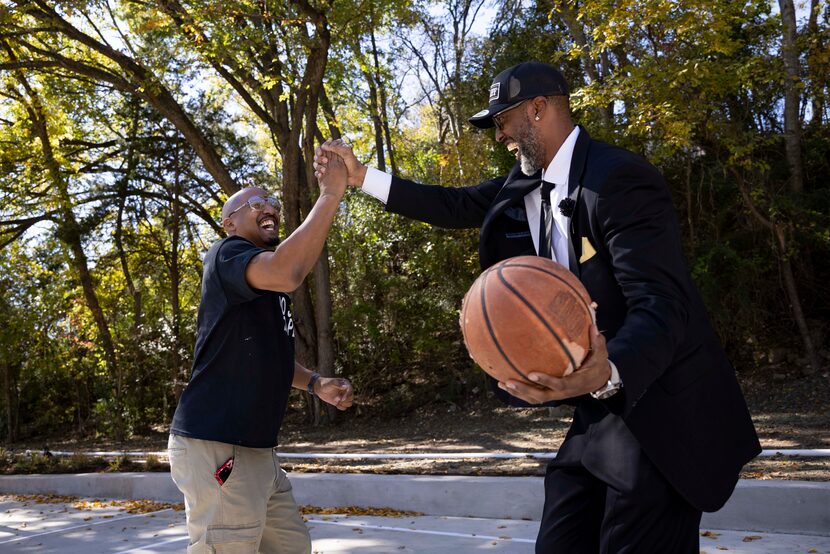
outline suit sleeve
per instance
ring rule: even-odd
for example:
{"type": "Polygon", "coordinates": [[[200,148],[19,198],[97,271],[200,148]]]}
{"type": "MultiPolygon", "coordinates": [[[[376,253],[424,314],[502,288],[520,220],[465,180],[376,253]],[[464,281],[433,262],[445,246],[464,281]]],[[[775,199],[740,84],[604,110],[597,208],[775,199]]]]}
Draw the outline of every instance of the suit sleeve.
{"type": "Polygon", "coordinates": [[[393,176],[386,210],[433,225],[445,228],[476,228],[480,227],[493,200],[505,182],[505,177],[500,177],[472,186],[456,188],[421,184],[398,178],[393,176]]]}
{"type": "Polygon", "coordinates": [[[632,161],[616,169],[600,191],[597,199],[596,214],[612,263],[614,275],[626,302],[626,315],[621,327],[607,345],[610,360],[616,364],[625,389],[625,411],[630,410],[653,382],[660,377],[673,360],[687,328],[691,298],[691,284],[686,263],[682,254],[678,226],[668,187],[659,172],[645,161],[632,161]]]}

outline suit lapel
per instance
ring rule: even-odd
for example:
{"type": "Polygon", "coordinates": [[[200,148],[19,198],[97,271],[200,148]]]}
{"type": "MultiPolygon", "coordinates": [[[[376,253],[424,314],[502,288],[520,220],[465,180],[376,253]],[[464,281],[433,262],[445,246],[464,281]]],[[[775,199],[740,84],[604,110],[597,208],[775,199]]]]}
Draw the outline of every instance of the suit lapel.
{"type": "Polygon", "coordinates": [[[541,184],[541,170],[531,176],[527,176],[522,173],[518,161],[511,170],[502,188],[494,199],[482,224],[481,231],[481,238],[484,239],[489,230],[490,224],[494,218],[498,216],[519,199],[523,199],[525,195],[541,184]]]}
{"type": "Polygon", "coordinates": [[[580,131],[577,137],[572,156],[569,172],[568,194],[573,199],[582,185],[582,179],[586,166],[589,148],[591,139],[587,131],[581,126],[579,126],[580,131]]]}
{"type": "Polygon", "coordinates": [[[570,271],[580,277],[581,271],[579,263],[582,253],[582,241],[578,231],[579,227],[578,222],[580,210],[580,199],[582,188],[582,181],[587,163],[588,154],[591,140],[587,131],[581,125],[572,156],[568,181],[568,197],[573,203],[574,208],[570,219],[569,264],[570,271]]]}

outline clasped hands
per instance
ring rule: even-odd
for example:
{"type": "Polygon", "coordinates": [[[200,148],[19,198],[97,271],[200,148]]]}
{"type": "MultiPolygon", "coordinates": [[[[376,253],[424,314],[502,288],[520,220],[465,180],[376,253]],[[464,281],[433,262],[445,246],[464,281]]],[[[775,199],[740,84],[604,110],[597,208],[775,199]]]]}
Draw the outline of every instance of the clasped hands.
{"type": "Polygon", "coordinates": [[[345,179],[348,185],[357,188],[361,187],[368,167],[359,162],[353,152],[352,148],[342,139],[329,139],[320,146],[316,148],[313,160],[314,175],[321,183],[333,180],[345,179]]]}

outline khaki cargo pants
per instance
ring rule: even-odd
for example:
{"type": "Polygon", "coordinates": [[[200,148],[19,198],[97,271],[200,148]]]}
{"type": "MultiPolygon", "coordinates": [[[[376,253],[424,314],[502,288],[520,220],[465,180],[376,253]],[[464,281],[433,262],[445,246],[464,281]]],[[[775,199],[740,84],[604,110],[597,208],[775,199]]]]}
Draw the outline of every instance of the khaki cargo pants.
{"type": "Polygon", "coordinates": [[[290,483],[284,471],[280,468],[276,451],[270,448],[246,448],[218,442],[188,438],[171,434],[168,443],[172,479],[185,497],[187,525],[190,541],[187,553],[247,553],[309,554],[311,550],[310,536],[293,497],[290,483]],[[232,471],[221,487],[214,474],[230,457],[234,458],[232,471]]]}

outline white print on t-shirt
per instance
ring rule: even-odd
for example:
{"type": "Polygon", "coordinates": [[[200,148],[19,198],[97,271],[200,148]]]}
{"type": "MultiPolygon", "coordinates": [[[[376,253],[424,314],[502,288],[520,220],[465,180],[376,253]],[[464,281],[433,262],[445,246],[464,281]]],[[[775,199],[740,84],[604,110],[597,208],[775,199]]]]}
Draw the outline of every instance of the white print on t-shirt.
{"type": "Polygon", "coordinates": [[[293,338],[294,336],[294,325],[292,315],[290,309],[288,309],[287,304],[286,298],[280,295],[280,305],[284,322],[284,331],[286,335],[293,338]]]}

